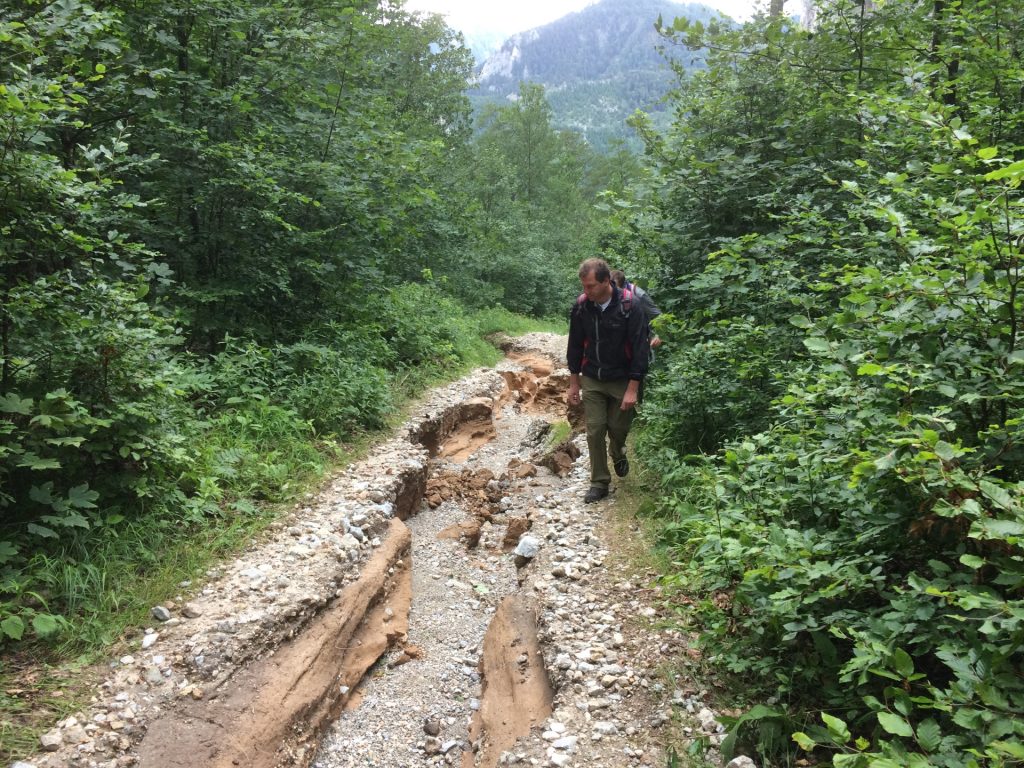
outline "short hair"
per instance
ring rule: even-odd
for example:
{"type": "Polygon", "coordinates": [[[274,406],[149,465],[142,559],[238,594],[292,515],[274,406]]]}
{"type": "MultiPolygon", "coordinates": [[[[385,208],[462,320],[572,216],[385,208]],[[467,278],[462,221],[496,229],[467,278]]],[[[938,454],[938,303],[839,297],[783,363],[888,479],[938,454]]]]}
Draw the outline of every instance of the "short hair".
{"type": "Polygon", "coordinates": [[[598,258],[590,258],[582,262],[579,268],[578,277],[582,279],[589,274],[593,273],[596,280],[601,283],[608,281],[611,277],[610,270],[605,260],[598,258]]]}
{"type": "Polygon", "coordinates": [[[617,269],[611,270],[610,275],[613,282],[620,288],[625,287],[626,279],[624,271],[617,269]]]}

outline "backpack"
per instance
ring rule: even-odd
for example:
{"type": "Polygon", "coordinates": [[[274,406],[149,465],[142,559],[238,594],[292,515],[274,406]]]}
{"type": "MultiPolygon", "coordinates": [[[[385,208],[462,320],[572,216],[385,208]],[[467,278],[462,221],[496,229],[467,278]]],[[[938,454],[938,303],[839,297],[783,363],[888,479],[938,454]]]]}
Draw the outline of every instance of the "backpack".
{"type": "MultiPolygon", "coordinates": [[[[620,309],[624,318],[628,319],[632,308],[634,293],[630,288],[623,288],[621,291],[620,309]]],[[[586,293],[580,293],[576,302],[576,309],[580,309],[586,301],[586,293]]]]}

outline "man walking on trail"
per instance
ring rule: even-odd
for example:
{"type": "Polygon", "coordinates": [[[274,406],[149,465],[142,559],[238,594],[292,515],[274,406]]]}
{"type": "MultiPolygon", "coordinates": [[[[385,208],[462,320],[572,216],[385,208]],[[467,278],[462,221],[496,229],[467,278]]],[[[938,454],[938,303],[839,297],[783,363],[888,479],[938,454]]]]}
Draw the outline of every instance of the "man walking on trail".
{"type": "Polygon", "coordinates": [[[607,497],[611,478],[608,461],[609,452],[616,475],[622,477],[628,474],[629,464],[625,454],[625,444],[635,411],[642,381],[647,372],[649,356],[648,321],[642,308],[636,304],[630,291],[621,289],[612,282],[609,267],[603,259],[585,260],[578,270],[583,292],[571,311],[567,355],[570,378],[568,397],[570,404],[583,403],[591,468],[590,487],[584,498],[584,503],[592,503],[607,497]]]}

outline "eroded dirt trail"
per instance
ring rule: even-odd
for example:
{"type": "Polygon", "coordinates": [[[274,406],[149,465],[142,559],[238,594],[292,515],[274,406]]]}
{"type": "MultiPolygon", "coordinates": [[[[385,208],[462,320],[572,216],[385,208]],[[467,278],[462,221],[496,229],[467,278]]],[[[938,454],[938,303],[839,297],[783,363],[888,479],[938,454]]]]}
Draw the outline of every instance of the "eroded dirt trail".
{"type": "Polygon", "coordinates": [[[714,744],[720,728],[702,702],[703,693],[686,687],[665,693],[655,667],[686,649],[680,632],[653,629],[653,595],[618,569],[612,551],[627,546],[609,524],[615,498],[584,508],[588,474],[582,438],[552,447],[547,437],[552,422],[565,419],[564,337],[536,334],[509,343],[508,358],[495,370],[481,371],[431,394],[395,437],[346,470],[240,558],[211,574],[208,583],[165,606],[173,617],[139,636],[140,647],[115,662],[90,711],[60,723],[49,735],[49,752],[24,765],[169,768],[310,766],[401,768],[434,765],[486,768],[501,764],[652,768],[666,764],[660,744],[675,711],[703,716],[692,730],[714,744]]]}
{"type": "Polygon", "coordinates": [[[334,725],[314,761],[316,768],[436,764],[492,766],[516,738],[543,724],[551,712],[552,693],[537,637],[537,601],[520,595],[519,571],[512,553],[537,516],[535,500],[563,483],[557,475],[537,466],[546,455],[545,436],[552,422],[565,418],[564,375],[554,375],[554,361],[542,355],[512,352],[499,370],[506,387],[494,397],[473,399],[464,405],[461,422],[429,442],[435,456],[429,464],[424,510],[407,522],[412,536],[412,604],[408,620],[408,643],[384,656],[357,691],[358,706],[350,706],[334,725]]]}

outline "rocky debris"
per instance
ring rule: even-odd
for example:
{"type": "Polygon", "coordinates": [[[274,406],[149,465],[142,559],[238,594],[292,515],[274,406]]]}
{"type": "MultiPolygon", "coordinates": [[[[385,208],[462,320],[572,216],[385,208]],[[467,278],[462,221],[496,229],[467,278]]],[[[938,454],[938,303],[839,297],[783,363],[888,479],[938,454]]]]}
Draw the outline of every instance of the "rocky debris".
{"type": "MultiPolygon", "coordinates": [[[[428,451],[409,437],[423,431],[424,425],[438,420],[457,423],[463,401],[475,398],[495,399],[505,385],[496,371],[479,371],[458,382],[434,391],[395,436],[373,449],[365,459],[340,471],[319,493],[309,495],[236,560],[209,571],[204,585],[183,584],[176,600],[154,607],[153,618],[160,628],[156,639],[145,641],[148,647],[111,662],[109,675],[102,682],[91,705],[79,715],[88,739],[80,744],[66,738],[28,761],[40,768],[99,765],[118,760],[136,760],[131,751],[153,719],[177,699],[202,699],[223,685],[247,665],[270,654],[288,640],[302,633],[358,576],[366,561],[381,545],[381,537],[393,518],[405,519],[422,504],[428,468],[428,451]],[[127,704],[131,703],[132,719],[119,716],[127,704]]],[[[139,644],[148,636],[140,632],[139,644]]]]}
{"type": "Polygon", "coordinates": [[[428,505],[433,509],[446,502],[457,500],[468,506],[475,517],[487,520],[497,511],[508,485],[508,480],[499,480],[489,468],[475,470],[443,471],[429,478],[426,484],[425,498],[428,505]]]}
{"type": "Polygon", "coordinates": [[[64,741],[62,733],[59,729],[55,729],[44,734],[40,737],[40,743],[43,749],[47,751],[56,751],[63,745],[64,741]]]}
{"type": "Polygon", "coordinates": [[[505,533],[502,540],[502,548],[506,551],[517,547],[521,538],[530,528],[531,523],[529,517],[524,516],[522,517],[511,517],[507,520],[505,533]]]}
{"type": "Polygon", "coordinates": [[[536,459],[537,462],[550,470],[560,477],[564,477],[568,475],[581,453],[580,449],[576,441],[571,438],[564,441],[536,459]]]}
{"type": "Polygon", "coordinates": [[[750,758],[746,756],[740,756],[733,759],[726,764],[725,768],[758,768],[757,764],[750,758]]]}
{"type": "Polygon", "coordinates": [[[152,724],[137,751],[141,768],[182,768],[245,765],[251,768],[276,768],[282,759],[294,756],[315,739],[343,707],[348,697],[340,688],[350,691],[372,664],[405,635],[411,594],[410,534],[403,522],[393,519],[382,544],[359,576],[301,635],[279,647],[272,656],[247,666],[217,690],[217,696],[208,701],[202,696],[180,699],[152,724]]]}
{"type": "Polygon", "coordinates": [[[160,622],[167,622],[172,619],[172,615],[170,611],[167,607],[160,605],[152,607],[151,614],[154,619],[160,622]]]}
{"type": "Polygon", "coordinates": [[[517,568],[522,568],[534,558],[540,551],[542,544],[540,540],[532,536],[523,536],[519,541],[517,546],[513,553],[515,557],[514,561],[517,568]]]}

